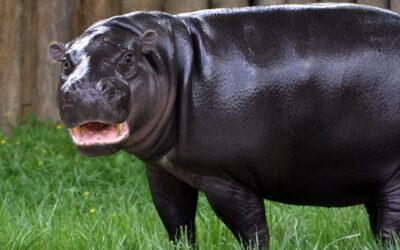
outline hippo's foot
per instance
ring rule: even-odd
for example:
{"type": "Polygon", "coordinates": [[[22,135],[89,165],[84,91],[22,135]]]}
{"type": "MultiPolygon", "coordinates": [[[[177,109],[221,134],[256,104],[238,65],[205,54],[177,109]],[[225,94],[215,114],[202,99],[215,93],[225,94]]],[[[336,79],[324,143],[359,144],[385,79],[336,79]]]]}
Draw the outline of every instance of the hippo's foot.
{"type": "Polygon", "coordinates": [[[195,213],[197,204],[198,192],[197,190],[179,180],[162,169],[157,167],[148,166],[147,167],[147,177],[152,197],[157,211],[169,235],[170,240],[174,242],[180,241],[182,237],[182,233],[186,233],[187,240],[193,247],[195,244],[195,213]]]}
{"type": "Polygon", "coordinates": [[[208,177],[205,185],[200,188],[205,194],[214,211],[229,228],[238,240],[242,242],[246,248],[252,249],[256,248],[261,249],[268,249],[268,230],[266,221],[264,205],[262,197],[260,197],[253,191],[231,180],[225,180],[215,177],[208,177]]]}
{"type": "Polygon", "coordinates": [[[373,233],[377,238],[382,240],[386,244],[396,244],[396,241],[399,242],[400,236],[400,171],[388,181],[378,192],[376,201],[365,204],[369,217],[371,228],[373,233]]]}

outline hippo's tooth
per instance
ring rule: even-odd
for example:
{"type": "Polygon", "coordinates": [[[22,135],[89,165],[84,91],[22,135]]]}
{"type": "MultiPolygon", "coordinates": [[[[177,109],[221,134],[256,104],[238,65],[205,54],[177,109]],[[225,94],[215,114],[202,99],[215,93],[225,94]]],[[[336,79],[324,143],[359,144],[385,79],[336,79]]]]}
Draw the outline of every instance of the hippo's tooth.
{"type": "Polygon", "coordinates": [[[79,126],[72,129],[74,133],[77,137],[80,137],[81,133],[80,127],[79,126]]]}
{"type": "Polygon", "coordinates": [[[117,124],[116,127],[118,134],[120,134],[122,132],[123,128],[123,123],[119,123],[121,124],[117,124]]]}

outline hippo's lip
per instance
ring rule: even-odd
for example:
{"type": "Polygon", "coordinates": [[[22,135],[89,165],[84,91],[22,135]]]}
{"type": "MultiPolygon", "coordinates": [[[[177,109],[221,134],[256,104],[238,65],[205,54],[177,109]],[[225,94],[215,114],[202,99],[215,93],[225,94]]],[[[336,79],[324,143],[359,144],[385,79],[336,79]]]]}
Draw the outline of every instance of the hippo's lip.
{"type": "Polygon", "coordinates": [[[110,124],[98,122],[88,122],[68,130],[70,134],[74,143],[78,146],[108,145],[113,144],[118,144],[125,140],[129,135],[129,128],[126,122],[118,124],[110,124]]]}

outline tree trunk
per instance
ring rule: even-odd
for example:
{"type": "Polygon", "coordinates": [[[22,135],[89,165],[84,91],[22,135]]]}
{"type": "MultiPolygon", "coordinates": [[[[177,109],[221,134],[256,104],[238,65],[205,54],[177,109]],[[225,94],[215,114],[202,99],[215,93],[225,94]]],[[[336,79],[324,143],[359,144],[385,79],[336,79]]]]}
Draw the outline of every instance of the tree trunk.
{"type": "Polygon", "coordinates": [[[287,2],[284,0],[256,0],[255,3],[255,5],[277,5],[284,4],[287,2]]]}
{"type": "Polygon", "coordinates": [[[208,0],[166,0],[164,1],[163,2],[163,10],[166,12],[174,14],[177,13],[189,12],[208,8],[208,0]]]}
{"type": "Polygon", "coordinates": [[[85,30],[93,24],[98,21],[102,19],[108,18],[119,14],[119,2],[114,0],[83,0],[80,7],[79,12],[79,19],[81,23],[81,32],[85,30]]]}
{"type": "Polygon", "coordinates": [[[382,8],[389,8],[389,0],[357,0],[357,3],[362,4],[369,5],[382,8]]]}
{"type": "Polygon", "coordinates": [[[162,1],[160,0],[143,0],[139,1],[135,0],[121,0],[121,13],[128,13],[134,11],[145,11],[158,10],[158,11],[162,10],[162,1]]]}
{"type": "Polygon", "coordinates": [[[7,133],[10,131],[11,127],[18,124],[21,106],[20,102],[21,90],[21,49],[22,43],[21,38],[23,5],[22,0],[1,0],[0,5],[0,76],[0,129],[7,133]]]}
{"type": "Polygon", "coordinates": [[[36,93],[35,92],[36,83],[37,45],[37,17],[36,13],[37,5],[37,1],[36,0],[32,1],[23,1],[24,6],[23,11],[23,19],[22,40],[27,42],[22,43],[21,64],[22,62],[21,83],[21,102],[20,100],[21,108],[21,119],[24,120],[29,115],[34,113],[34,105],[36,93]]]}
{"type": "Polygon", "coordinates": [[[211,7],[214,8],[231,8],[244,7],[249,5],[249,2],[246,0],[212,0],[211,3],[211,7]]]}
{"type": "Polygon", "coordinates": [[[287,3],[290,4],[303,4],[314,3],[318,2],[318,0],[287,0],[287,3]]]}
{"type": "Polygon", "coordinates": [[[333,0],[335,1],[329,0],[320,0],[320,2],[328,2],[343,3],[354,3],[357,1],[355,0],[333,0]]]}
{"type": "Polygon", "coordinates": [[[395,11],[399,13],[400,13],[400,0],[391,0],[390,3],[391,10],[395,11]]]}
{"type": "Polygon", "coordinates": [[[71,0],[59,0],[55,1],[51,0],[40,0],[37,7],[38,19],[38,48],[37,79],[36,95],[35,98],[36,101],[35,106],[36,114],[40,117],[47,117],[54,121],[58,120],[58,114],[56,102],[57,85],[58,85],[60,74],[60,64],[52,61],[48,54],[48,45],[53,41],[68,42],[73,38],[72,35],[74,22],[70,22],[73,20],[77,10],[72,8],[71,0]]]}
{"type": "Polygon", "coordinates": [[[80,11],[82,7],[82,1],[80,0],[67,0],[69,4],[68,5],[69,18],[68,19],[69,38],[74,38],[78,36],[83,32],[85,28],[80,19],[80,11]]]}

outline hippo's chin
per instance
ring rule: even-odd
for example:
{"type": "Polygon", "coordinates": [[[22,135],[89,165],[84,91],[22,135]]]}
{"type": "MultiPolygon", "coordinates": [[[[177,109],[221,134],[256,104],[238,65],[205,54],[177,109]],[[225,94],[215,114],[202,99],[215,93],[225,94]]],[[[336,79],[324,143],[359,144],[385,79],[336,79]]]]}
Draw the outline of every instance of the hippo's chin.
{"type": "Polygon", "coordinates": [[[81,153],[89,156],[93,156],[108,155],[114,153],[119,150],[121,144],[128,138],[129,134],[129,127],[126,122],[118,124],[110,124],[99,122],[87,122],[76,127],[69,129],[70,135],[74,143],[81,153]]]}
{"type": "Polygon", "coordinates": [[[80,146],[76,145],[77,149],[83,154],[90,157],[103,156],[110,155],[116,152],[120,149],[120,146],[116,144],[114,145],[98,145],[84,146],[80,146]]]}

